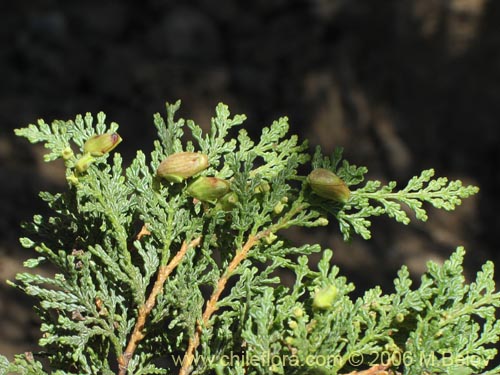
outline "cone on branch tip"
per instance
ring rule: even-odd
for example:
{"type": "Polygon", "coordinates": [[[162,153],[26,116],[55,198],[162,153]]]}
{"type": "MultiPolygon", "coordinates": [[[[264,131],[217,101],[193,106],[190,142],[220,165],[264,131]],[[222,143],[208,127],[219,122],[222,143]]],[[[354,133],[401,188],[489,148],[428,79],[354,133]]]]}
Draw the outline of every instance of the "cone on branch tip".
{"type": "Polygon", "coordinates": [[[338,295],[338,291],[337,287],[333,285],[329,285],[320,290],[315,293],[313,300],[313,307],[320,310],[326,310],[332,307],[333,303],[338,295]]]}
{"type": "Polygon", "coordinates": [[[239,200],[238,195],[234,192],[230,191],[220,198],[217,202],[216,208],[220,209],[224,211],[230,211],[235,207],[239,200]]]}
{"type": "Polygon", "coordinates": [[[187,191],[190,196],[204,202],[214,202],[218,199],[221,198],[229,192],[230,188],[229,182],[225,180],[219,178],[213,177],[207,177],[203,176],[198,178],[188,185],[187,191]]]}
{"type": "Polygon", "coordinates": [[[208,167],[208,156],[204,154],[195,152],[181,152],[170,155],[161,162],[157,170],[157,175],[171,182],[178,183],[186,179],[195,175],[204,170],[208,167]]]}
{"type": "Polygon", "coordinates": [[[88,139],[83,146],[84,152],[89,154],[93,156],[102,156],[107,153],[114,149],[122,140],[119,134],[114,132],[109,132],[103,134],[95,135],[88,139]]]}
{"type": "Polygon", "coordinates": [[[316,195],[329,200],[345,203],[349,200],[350,194],[349,188],[343,180],[330,170],[322,168],[316,168],[307,176],[307,181],[316,195]]]}

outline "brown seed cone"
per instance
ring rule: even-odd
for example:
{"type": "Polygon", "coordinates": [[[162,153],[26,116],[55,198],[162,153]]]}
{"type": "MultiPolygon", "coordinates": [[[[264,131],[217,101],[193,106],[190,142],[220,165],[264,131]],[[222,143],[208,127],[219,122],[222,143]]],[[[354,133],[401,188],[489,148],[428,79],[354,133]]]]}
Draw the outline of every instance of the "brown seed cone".
{"type": "Polygon", "coordinates": [[[182,182],[183,180],[193,176],[207,168],[209,164],[207,155],[195,152],[181,152],[170,155],[162,161],[157,170],[157,175],[171,182],[182,182]]]}

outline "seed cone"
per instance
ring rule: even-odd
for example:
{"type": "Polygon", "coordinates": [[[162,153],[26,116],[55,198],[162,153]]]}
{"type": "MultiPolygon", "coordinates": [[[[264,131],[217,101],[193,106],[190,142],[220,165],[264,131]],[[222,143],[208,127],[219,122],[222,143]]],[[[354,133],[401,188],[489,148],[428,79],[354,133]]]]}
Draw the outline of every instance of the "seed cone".
{"type": "Polygon", "coordinates": [[[218,208],[224,211],[231,211],[236,205],[239,199],[236,193],[230,191],[219,199],[217,203],[216,208],[218,208]]]}
{"type": "Polygon", "coordinates": [[[307,178],[308,181],[314,193],[323,198],[343,203],[347,202],[350,196],[350,190],[342,179],[328,169],[318,168],[312,171],[307,178]]]}
{"type": "Polygon", "coordinates": [[[208,157],[204,154],[193,152],[180,152],[171,155],[162,161],[157,170],[157,175],[171,182],[182,182],[183,180],[193,176],[202,171],[208,167],[208,157]]]}
{"type": "Polygon", "coordinates": [[[207,177],[203,176],[198,178],[194,182],[190,183],[187,189],[188,194],[197,199],[201,201],[212,202],[222,197],[229,192],[230,188],[229,182],[225,180],[214,177],[207,177]]]}
{"type": "Polygon", "coordinates": [[[122,140],[118,133],[106,133],[102,134],[93,136],[86,141],[83,148],[85,153],[88,153],[93,156],[102,156],[107,153],[114,149],[122,140]]]}
{"type": "Polygon", "coordinates": [[[313,307],[321,310],[325,310],[331,308],[336,297],[337,297],[338,291],[337,287],[333,285],[330,285],[320,290],[314,295],[313,302],[313,307]]]}
{"type": "Polygon", "coordinates": [[[271,188],[269,183],[267,181],[263,181],[263,182],[256,187],[255,186],[254,192],[258,194],[260,193],[264,193],[269,192],[271,188]]]}

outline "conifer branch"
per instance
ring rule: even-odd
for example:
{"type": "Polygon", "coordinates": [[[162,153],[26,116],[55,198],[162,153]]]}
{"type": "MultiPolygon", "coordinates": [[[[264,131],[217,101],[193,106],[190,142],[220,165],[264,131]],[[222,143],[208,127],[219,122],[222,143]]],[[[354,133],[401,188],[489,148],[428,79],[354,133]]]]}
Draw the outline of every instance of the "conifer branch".
{"type": "Polygon", "coordinates": [[[198,246],[201,240],[201,237],[197,237],[188,244],[184,241],[179,251],[166,266],[161,266],[159,270],[158,275],[152,290],[145,303],[139,309],[139,314],[131,336],[127,345],[125,352],[118,358],[119,368],[118,375],[125,375],[127,372],[128,364],[134,353],[139,343],[145,336],[143,330],[148,317],[155,305],[157,296],[163,291],[163,286],[167,278],[182,260],[189,248],[198,246]]]}
{"type": "Polygon", "coordinates": [[[250,235],[248,239],[244,245],[236,254],[221,278],[218,280],[217,285],[208,302],[202,316],[202,321],[193,335],[189,340],[188,347],[185,353],[179,375],[188,375],[190,371],[190,368],[194,358],[194,353],[199,345],[203,327],[207,327],[211,317],[217,309],[216,305],[219,299],[221,294],[225,288],[227,282],[239,265],[246,257],[249,251],[258,241],[262,236],[258,235],[254,236],[250,235]]]}
{"type": "Polygon", "coordinates": [[[210,319],[217,308],[217,303],[229,279],[234,273],[241,262],[245,260],[250,250],[262,239],[279,230],[287,227],[287,223],[291,222],[293,217],[307,207],[307,204],[296,202],[295,207],[288,212],[279,222],[267,229],[259,232],[255,235],[249,235],[248,239],[241,249],[237,252],[224,273],[217,283],[216,287],[207,303],[202,316],[201,324],[199,324],[194,334],[189,340],[188,347],[185,353],[179,375],[188,375],[190,372],[190,368],[194,358],[194,354],[200,343],[200,338],[202,334],[202,329],[208,326],[210,319]]]}
{"type": "Polygon", "coordinates": [[[21,238],[22,247],[35,249],[37,256],[23,263],[29,269],[49,262],[59,270],[52,278],[35,271],[20,273],[11,284],[38,300],[42,337],[39,342],[48,363],[37,360],[38,354],[17,356],[12,362],[0,355],[0,374],[10,373],[47,375],[44,365],[59,375],[88,374],[212,374],[342,374],[347,375],[500,374],[500,366],[483,372],[497,355],[496,347],[500,339],[500,292],[496,291],[493,262],[486,262],[473,281],[465,282],[463,264],[465,249],[459,248],[442,266],[430,261],[420,284],[414,288],[407,267],[402,267],[394,281],[394,293],[386,294],[377,286],[354,298],[350,294],[355,288],[331,262],[333,252],[317,245],[291,246],[274,234],[285,228],[327,226],[330,220],[337,223],[346,241],[355,233],[368,240],[371,235],[370,226],[373,216],[386,215],[406,225],[411,220],[407,208],[420,220],[426,221],[428,206],[453,211],[464,199],[478,192],[478,188],[437,176],[431,168],[412,178],[402,189],[397,189],[396,182],[364,181],[368,168],[355,166],[343,159],[341,148],[328,157],[318,148],[311,156],[306,145],[288,134],[288,121],[285,117],[264,128],[258,141],[251,140],[244,128],[232,139],[230,130],[244,121],[245,115],[232,116],[227,106],[219,103],[208,134],[192,121],[174,118],[180,103],[167,106],[167,119],[157,114],[154,121],[159,133],[149,160],[141,150],[126,169],[119,153],[107,157],[121,139],[113,122],[107,125],[105,114],[79,116],[73,121],[55,121],[50,125],[41,120],[15,132],[33,143],[42,142],[49,151],[44,160],[64,159],[70,192],[39,194],[51,209],[51,216],[35,215],[26,228],[31,238],[21,238]],[[280,285],[281,269],[295,274],[294,286],[280,285]],[[145,223],[132,247],[127,239],[138,220],[145,223]],[[323,251],[317,266],[309,267],[309,255],[323,251]],[[77,251],[63,250],[74,248],[75,237],[90,239],[77,251]],[[185,237],[176,255],[171,253],[172,240],[185,237]],[[188,250],[200,244],[204,237],[202,254],[188,250]],[[202,294],[206,287],[214,288],[206,300],[202,294]],[[151,329],[168,323],[168,332],[151,329]],[[308,177],[297,174],[310,164],[308,177]],[[245,355],[232,363],[233,353],[245,355]],[[362,359],[354,364],[349,358],[362,359]],[[461,361],[450,364],[452,357],[461,361]]]}

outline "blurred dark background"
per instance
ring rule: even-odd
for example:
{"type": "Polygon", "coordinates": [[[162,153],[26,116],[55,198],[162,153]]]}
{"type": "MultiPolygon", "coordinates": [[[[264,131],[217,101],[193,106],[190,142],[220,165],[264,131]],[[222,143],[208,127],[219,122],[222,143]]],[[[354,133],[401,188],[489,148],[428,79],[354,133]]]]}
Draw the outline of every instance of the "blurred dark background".
{"type": "Polygon", "coordinates": [[[229,105],[233,113],[248,114],[247,128],[254,135],[282,114],[289,116],[293,132],[330,152],[336,146],[343,146],[350,161],[369,167],[371,178],[404,181],[425,168],[434,167],[439,174],[481,186],[480,195],[468,200],[453,214],[430,209],[429,221],[404,227],[382,218],[375,220],[371,242],[358,239],[344,245],[335,225],[316,231],[295,231],[287,235],[297,243],[319,240],[324,247],[331,247],[343,273],[363,287],[388,284],[401,264],[408,264],[415,278],[424,271],[426,260],[445,260],[458,244],[468,247],[467,272],[472,277],[485,259],[498,260],[500,221],[498,216],[500,177],[497,168],[500,158],[500,2],[495,0],[325,0],[187,1],[147,0],[140,2],[109,1],[29,0],[0,2],[0,351],[7,356],[33,349],[39,333],[32,310],[33,303],[5,284],[7,278],[12,280],[30,254],[19,246],[20,222],[45,209],[37,197],[37,191],[65,189],[64,172],[60,163],[45,164],[40,161],[44,150],[14,137],[13,130],[37,120],[70,119],[78,113],[105,111],[109,120],[119,122],[124,140],[118,149],[130,162],[137,148],[150,149],[155,135],[151,114],[163,111],[165,101],[183,100],[182,114],[206,127],[219,100],[229,105]]]}

